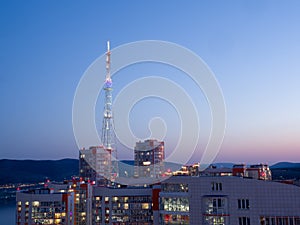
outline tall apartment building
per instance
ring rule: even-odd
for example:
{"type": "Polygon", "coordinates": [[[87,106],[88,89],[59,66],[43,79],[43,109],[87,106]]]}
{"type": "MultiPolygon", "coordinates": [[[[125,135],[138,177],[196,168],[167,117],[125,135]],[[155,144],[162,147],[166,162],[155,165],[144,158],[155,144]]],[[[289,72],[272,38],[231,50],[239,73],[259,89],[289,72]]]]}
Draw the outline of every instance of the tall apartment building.
{"type": "Polygon", "coordinates": [[[164,160],[165,156],[164,149],[164,143],[163,141],[159,141],[152,139],[148,140],[146,140],[143,142],[140,141],[136,143],[136,145],[134,149],[134,164],[135,168],[134,175],[136,177],[146,177],[157,178],[163,175],[164,171],[164,160]]]}
{"type": "Polygon", "coordinates": [[[83,178],[85,182],[93,181],[98,185],[107,185],[112,178],[112,170],[111,153],[101,146],[93,146],[88,149],[84,149],[80,150],[79,155],[79,176],[83,178]]]}

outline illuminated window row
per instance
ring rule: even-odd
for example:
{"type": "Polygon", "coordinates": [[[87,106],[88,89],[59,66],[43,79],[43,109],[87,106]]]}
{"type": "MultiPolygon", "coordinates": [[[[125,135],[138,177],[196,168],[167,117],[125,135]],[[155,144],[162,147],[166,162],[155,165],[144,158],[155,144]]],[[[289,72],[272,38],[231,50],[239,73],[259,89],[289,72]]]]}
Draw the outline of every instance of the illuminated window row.
{"type": "Polygon", "coordinates": [[[175,184],[177,183],[165,183],[167,184],[162,184],[162,191],[165,192],[188,192],[188,184],[181,183],[175,184]]]}
{"type": "Polygon", "coordinates": [[[280,216],[275,217],[267,216],[261,216],[260,219],[260,225],[300,225],[300,217],[297,216],[297,217],[288,216],[284,217],[280,216]]]}
{"type": "Polygon", "coordinates": [[[223,225],[227,224],[226,221],[226,217],[224,216],[205,216],[204,221],[204,225],[223,225]]]}
{"type": "Polygon", "coordinates": [[[161,209],[167,211],[173,211],[188,212],[189,210],[189,201],[187,197],[164,197],[162,198],[161,199],[161,209]]]}
{"type": "Polygon", "coordinates": [[[188,225],[189,223],[189,216],[187,215],[179,215],[178,215],[165,214],[161,215],[161,218],[162,224],[166,225],[169,224],[179,224],[188,225]]]}

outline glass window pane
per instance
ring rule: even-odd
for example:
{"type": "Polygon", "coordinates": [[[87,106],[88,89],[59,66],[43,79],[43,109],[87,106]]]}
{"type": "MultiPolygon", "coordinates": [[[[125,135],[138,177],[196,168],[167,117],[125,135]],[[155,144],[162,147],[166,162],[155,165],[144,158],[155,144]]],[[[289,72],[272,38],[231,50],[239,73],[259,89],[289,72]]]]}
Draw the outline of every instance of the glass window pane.
{"type": "Polygon", "coordinates": [[[242,209],[245,209],[245,201],[246,200],[242,199],[242,209]]]}
{"type": "Polygon", "coordinates": [[[242,219],[243,218],[239,217],[239,225],[243,225],[242,219]]]}

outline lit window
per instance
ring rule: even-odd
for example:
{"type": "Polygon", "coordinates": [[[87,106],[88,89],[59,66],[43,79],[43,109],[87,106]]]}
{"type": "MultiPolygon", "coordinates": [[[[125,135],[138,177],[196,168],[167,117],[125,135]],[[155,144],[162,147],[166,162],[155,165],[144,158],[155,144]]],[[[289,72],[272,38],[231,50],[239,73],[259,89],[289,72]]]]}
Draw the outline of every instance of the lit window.
{"type": "Polygon", "coordinates": [[[168,184],[163,184],[162,187],[163,192],[188,192],[188,184],[181,183],[177,184],[167,183],[168,184]]]}
{"type": "Polygon", "coordinates": [[[162,198],[162,206],[161,204],[162,210],[168,211],[172,211],[187,212],[189,211],[189,202],[188,198],[184,197],[165,197],[167,198],[162,198]]]}
{"type": "Polygon", "coordinates": [[[225,225],[225,217],[221,216],[207,216],[206,215],[205,220],[207,223],[207,224],[216,225],[225,225]]]}
{"type": "Polygon", "coordinates": [[[205,199],[205,210],[206,214],[226,214],[226,198],[220,197],[216,198],[218,197],[213,198],[210,197],[206,198],[205,199]]]}
{"type": "Polygon", "coordinates": [[[166,224],[189,224],[189,217],[188,215],[184,215],[168,214],[164,214],[166,215],[162,215],[162,219],[165,225],[166,224]]]}
{"type": "Polygon", "coordinates": [[[300,218],[298,217],[293,217],[285,216],[283,217],[279,216],[273,217],[265,216],[261,216],[260,219],[260,225],[276,225],[274,224],[283,225],[288,225],[286,224],[292,225],[296,225],[300,224],[300,218]]]}
{"type": "Polygon", "coordinates": [[[32,204],[33,207],[39,207],[40,204],[39,201],[33,201],[32,204]]]}
{"type": "Polygon", "coordinates": [[[127,209],[129,208],[129,204],[127,203],[124,204],[124,209],[128,210],[127,209]]]}
{"type": "Polygon", "coordinates": [[[149,209],[149,204],[147,203],[142,203],[142,209],[149,209]]]}

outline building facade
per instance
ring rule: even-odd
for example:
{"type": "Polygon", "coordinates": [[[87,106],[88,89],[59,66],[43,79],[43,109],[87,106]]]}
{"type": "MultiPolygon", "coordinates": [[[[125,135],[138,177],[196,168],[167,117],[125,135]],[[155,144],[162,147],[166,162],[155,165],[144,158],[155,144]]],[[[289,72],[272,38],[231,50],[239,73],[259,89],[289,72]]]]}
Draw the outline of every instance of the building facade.
{"type": "Polygon", "coordinates": [[[142,187],[128,187],[116,188],[94,187],[93,199],[92,220],[92,224],[95,225],[109,224],[116,225],[145,225],[158,224],[158,214],[158,191],[160,191],[155,188],[149,187],[144,188],[142,187]]]}
{"type": "Polygon", "coordinates": [[[164,143],[163,141],[159,141],[152,139],[148,140],[146,140],[143,142],[140,141],[136,143],[136,145],[134,149],[134,164],[135,168],[134,175],[136,177],[146,177],[157,178],[162,176],[164,172],[164,160],[165,156],[164,149],[164,143]]]}
{"type": "Polygon", "coordinates": [[[68,216],[67,204],[68,200],[66,199],[68,198],[67,194],[61,193],[54,193],[48,188],[31,191],[17,193],[16,218],[16,225],[47,224],[70,224],[69,221],[73,219],[68,216]]]}
{"type": "Polygon", "coordinates": [[[248,167],[244,164],[237,164],[233,166],[232,171],[233,176],[247,177],[250,178],[264,180],[272,180],[272,179],[271,171],[268,165],[264,164],[259,164],[251,165],[248,167]]]}
{"type": "Polygon", "coordinates": [[[119,225],[127,225],[132,224],[141,225],[176,224],[209,225],[300,225],[300,187],[295,185],[281,183],[265,180],[254,179],[232,176],[173,176],[157,185],[142,187],[133,187],[117,185],[113,187],[98,186],[82,181],[74,180],[65,184],[57,185],[49,184],[46,188],[29,191],[17,192],[16,210],[17,225],[53,224],[72,225],[100,225],[104,224],[119,225]]]}
{"type": "Polygon", "coordinates": [[[246,225],[300,225],[300,188],[294,185],[290,185],[269,181],[243,178],[231,176],[201,176],[197,177],[183,176],[174,176],[161,183],[162,189],[159,196],[160,202],[160,220],[159,224],[184,224],[219,225],[227,225],[231,224],[246,225]]]}
{"type": "Polygon", "coordinates": [[[88,149],[84,149],[80,150],[79,155],[79,176],[83,178],[85,182],[93,181],[98,185],[102,186],[104,185],[108,185],[109,181],[113,179],[112,176],[112,167],[111,152],[107,150],[102,146],[93,146],[88,149]]]}
{"type": "Polygon", "coordinates": [[[91,184],[77,180],[73,180],[62,184],[46,183],[44,188],[26,191],[16,192],[16,225],[34,225],[43,224],[52,225],[56,224],[65,225],[91,225],[92,188],[91,184]]]}

